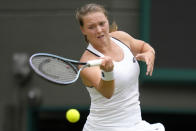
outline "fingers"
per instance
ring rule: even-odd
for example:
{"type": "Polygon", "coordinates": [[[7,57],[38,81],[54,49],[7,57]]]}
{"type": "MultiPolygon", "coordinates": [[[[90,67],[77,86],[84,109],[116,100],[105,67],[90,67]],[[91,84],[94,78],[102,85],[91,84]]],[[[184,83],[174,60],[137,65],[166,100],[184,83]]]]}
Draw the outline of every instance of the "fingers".
{"type": "Polygon", "coordinates": [[[147,70],[146,75],[149,76],[147,75],[152,76],[153,68],[154,67],[150,64],[148,65],[147,66],[147,70]]]}
{"type": "Polygon", "coordinates": [[[136,57],[137,60],[144,61],[146,63],[147,67],[146,75],[148,76],[152,76],[152,74],[154,66],[154,57],[153,59],[150,53],[150,55],[147,53],[143,53],[141,54],[137,54],[136,57]]]}
{"type": "Polygon", "coordinates": [[[103,59],[103,60],[100,66],[101,69],[107,72],[109,72],[113,70],[114,66],[113,62],[111,57],[107,56],[100,58],[103,59]]]}
{"type": "Polygon", "coordinates": [[[147,75],[152,76],[152,74],[154,66],[154,61],[150,60],[152,59],[148,59],[146,60],[147,70],[146,75],[149,76],[147,75]]]}

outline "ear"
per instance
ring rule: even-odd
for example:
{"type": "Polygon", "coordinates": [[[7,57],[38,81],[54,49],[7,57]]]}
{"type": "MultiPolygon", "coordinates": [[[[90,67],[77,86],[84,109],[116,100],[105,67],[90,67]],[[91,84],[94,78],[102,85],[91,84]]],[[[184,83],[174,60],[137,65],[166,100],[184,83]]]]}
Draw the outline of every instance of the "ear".
{"type": "Polygon", "coordinates": [[[84,28],[81,26],[80,25],[80,29],[83,35],[86,35],[84,28]]]}

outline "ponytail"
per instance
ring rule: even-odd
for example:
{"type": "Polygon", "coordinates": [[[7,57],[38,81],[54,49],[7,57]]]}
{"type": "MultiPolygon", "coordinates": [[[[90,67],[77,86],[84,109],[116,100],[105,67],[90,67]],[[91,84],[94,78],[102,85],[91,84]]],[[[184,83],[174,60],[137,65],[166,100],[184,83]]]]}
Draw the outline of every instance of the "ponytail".
{"type": "Polygon", "coordinates": [[[109,28],[109,31],[110,33],[118,30],[118,27],[115,21],[113,21],[109,28]]]}

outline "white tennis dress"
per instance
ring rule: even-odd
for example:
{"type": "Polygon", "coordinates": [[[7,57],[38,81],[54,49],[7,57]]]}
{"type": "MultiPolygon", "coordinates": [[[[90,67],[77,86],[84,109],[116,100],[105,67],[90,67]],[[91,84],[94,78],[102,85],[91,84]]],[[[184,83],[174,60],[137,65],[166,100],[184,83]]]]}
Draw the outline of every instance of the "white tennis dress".
{"type": "MultiPolygon", "coordinates": [[[[84,126],[83,131],[165,131],[164,127],[161,123],[151,124],[147,122],[142,120],[141,113],[139,97],[138,84],[138,79],[140,70],[138,62],[135,60],[133,55],[129,48],[117,39],[111,38],[123,51],[124,55],[123,59],[119,62],[114,62],[114,69],[113,69],[115,81],[115,90],[113,96],[109,99],[106,98],[99,93],[95,88],[87,87],[87,89],[90,95],[91,99],[90,112],[87,118],[87,120],[84,126]]],[[[104,55],[98,51],[90,44],[87,48],[88,50],[97,55],[102,57],[104,55]]]]}

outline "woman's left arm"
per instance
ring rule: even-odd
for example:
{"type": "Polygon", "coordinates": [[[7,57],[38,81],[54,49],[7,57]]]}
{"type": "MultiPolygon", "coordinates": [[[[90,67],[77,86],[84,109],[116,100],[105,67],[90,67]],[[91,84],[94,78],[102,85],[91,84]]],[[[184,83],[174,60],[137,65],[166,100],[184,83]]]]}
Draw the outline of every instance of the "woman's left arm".
{"type": "Polygon", "coordinates": [[[138,40],[133,38],[132,45],[133,43],[132,47],[134,48],[132,48],[134,52],[135,56],[137,60],[143,61],[145,62],[147,66],[147,70],[146,75],[148,75],[152,76],[152,73],[154,68],[155,54],[155,50],[147,43],[141,40],[138,40]]]}
{"type": "Polygon", "coordinates": [[[155,50],[147,43],[141,40],[136,39],[132,37],[132,36],[125,32],[121,31],[116,31],[111,33],[111,36],[116,38],[120,40],[126,44],[131,50],[133,54],[136,58],[138,60],[144,61],[147,65],[147,70],[146,75],[150,75],[151,77],[153,70],[154,66],[155,54],[155,50]]]}

